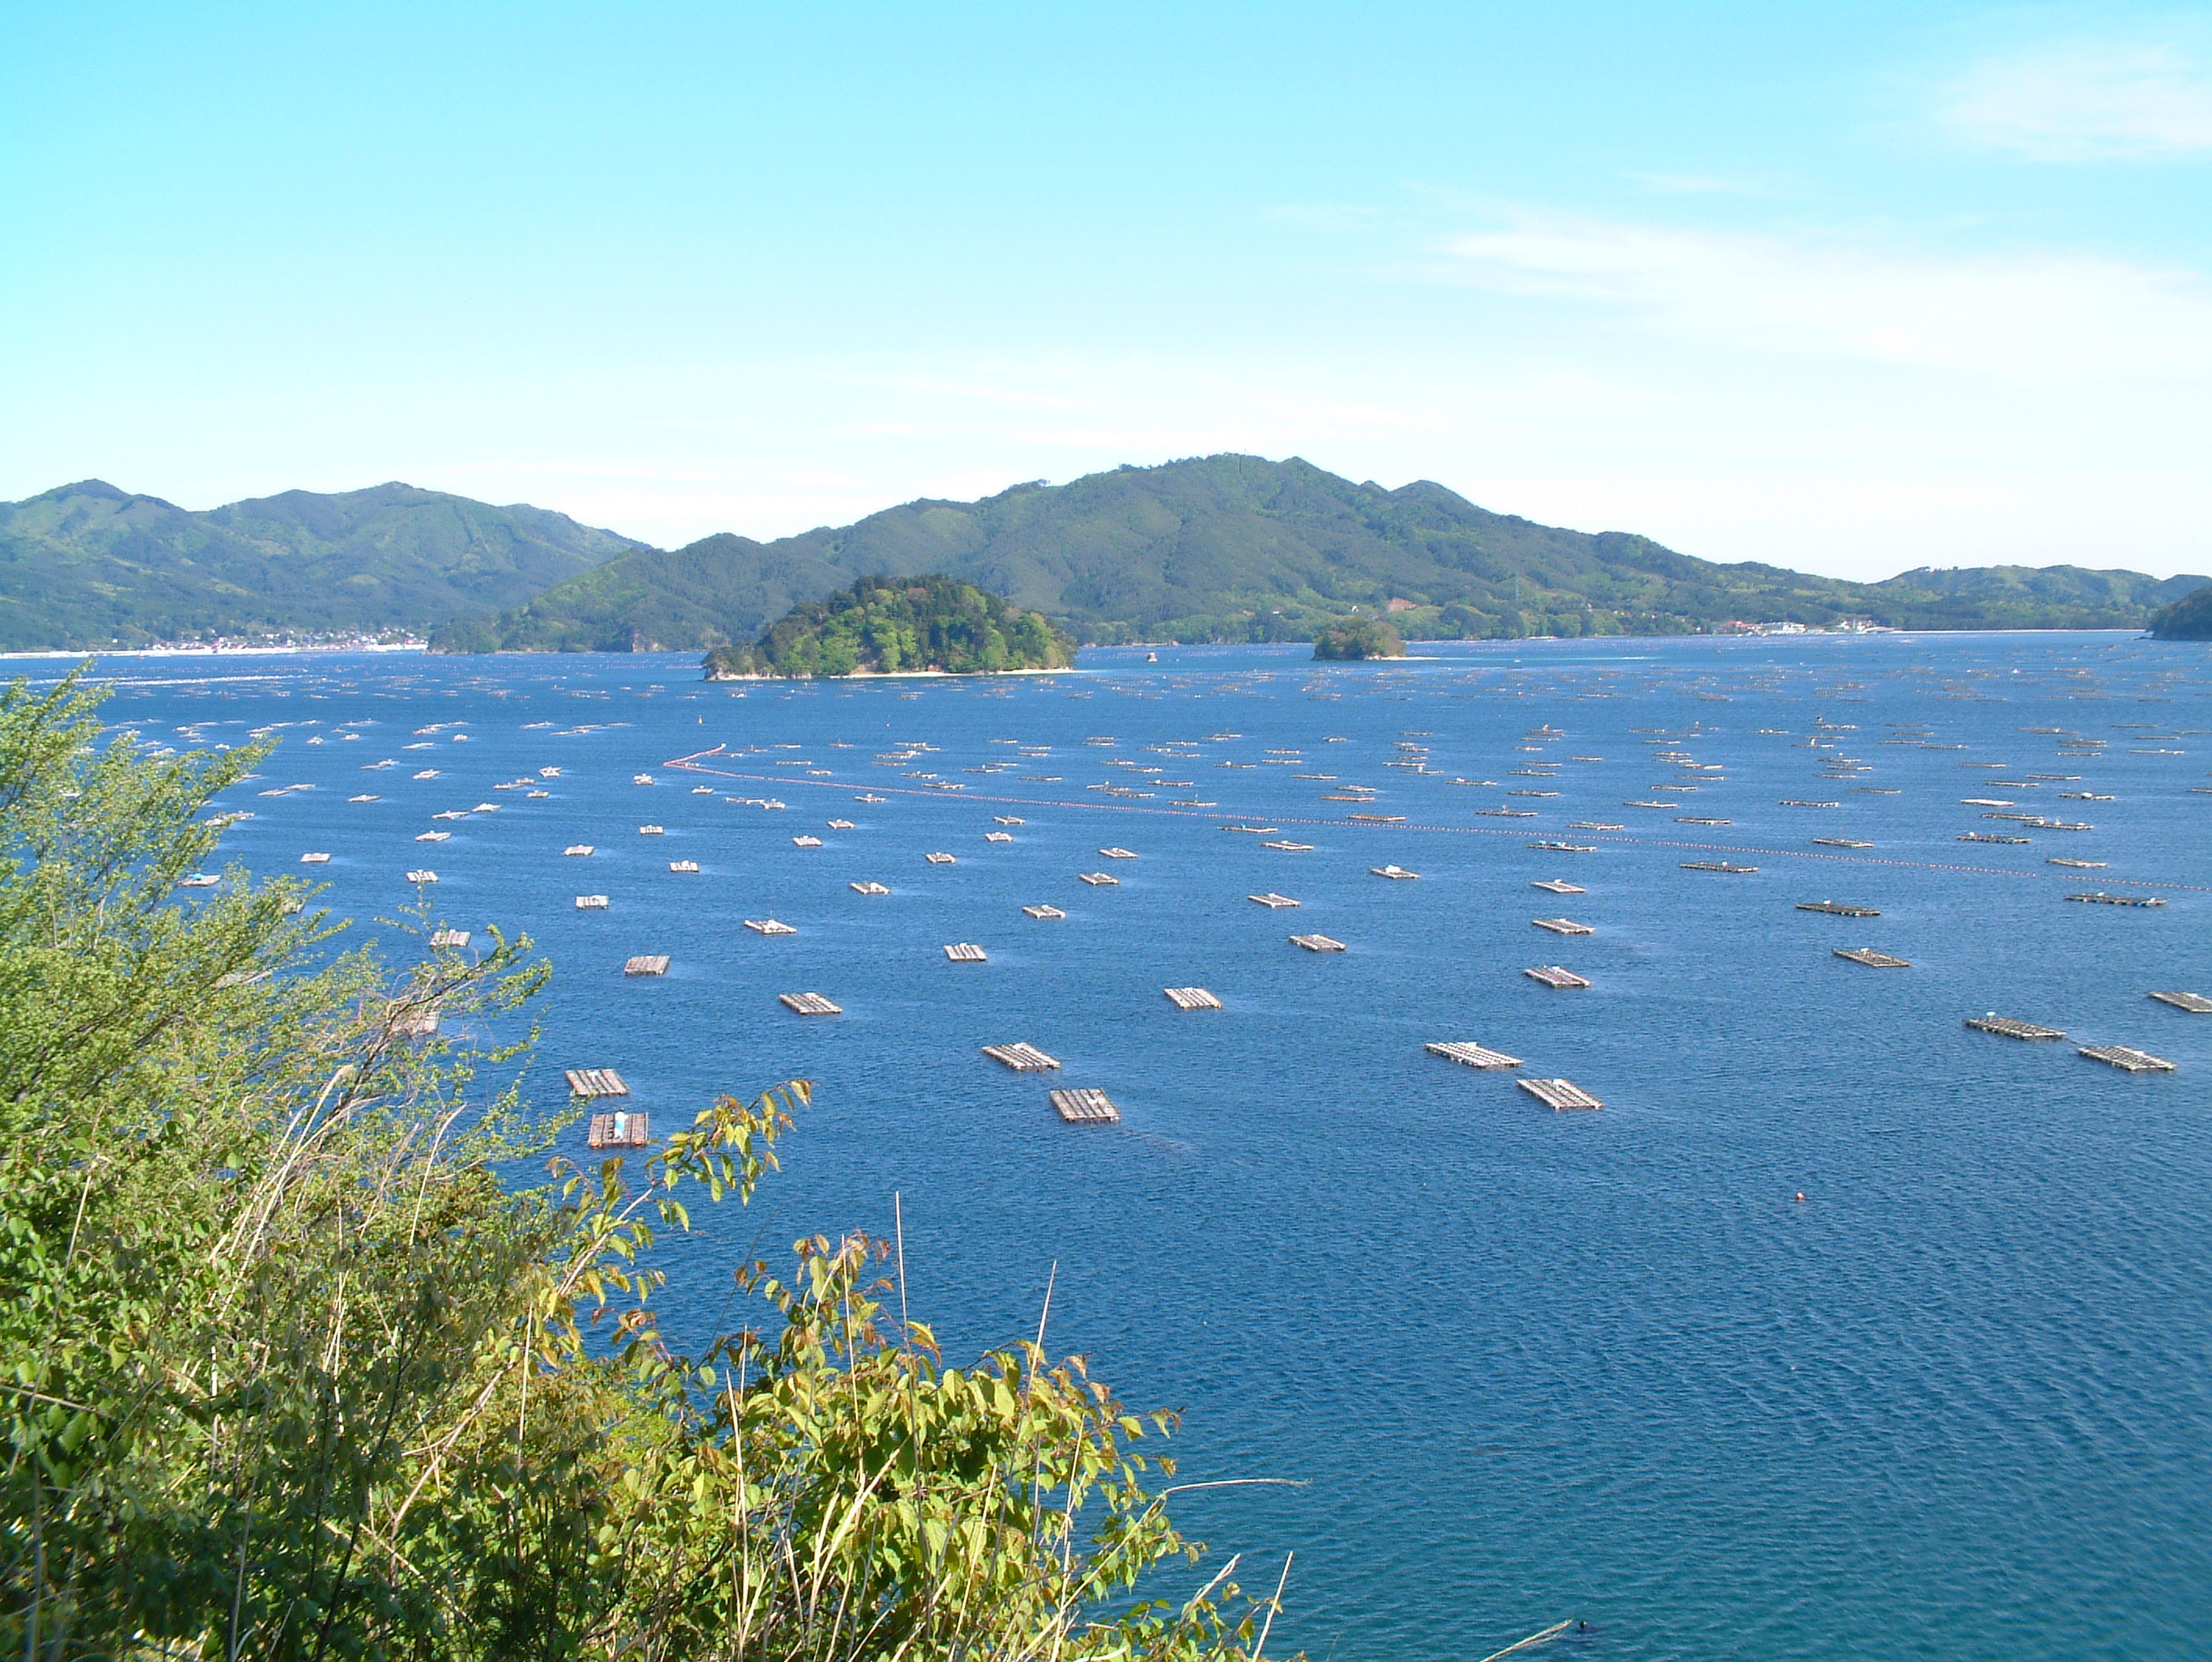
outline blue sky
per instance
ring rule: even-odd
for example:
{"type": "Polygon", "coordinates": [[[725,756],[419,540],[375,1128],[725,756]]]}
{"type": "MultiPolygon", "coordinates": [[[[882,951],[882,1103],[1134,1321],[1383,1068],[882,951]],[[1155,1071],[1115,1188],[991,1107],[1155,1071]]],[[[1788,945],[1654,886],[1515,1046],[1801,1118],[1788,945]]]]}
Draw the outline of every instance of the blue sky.
{"type": "Polygon", "coordinates": [[[2212,11],[2108,6],[1553,4],[1507,6],[855,6],[10,7],[0,29],[0,497],[91,476],[198,507],[295,486],[337,490],[394,478],[499,501],[531,500],[666,545],[721,529],[771,537],[889,505],[1225,449],[1297,456],[1358,479],[1437,479],[1489,507],[1583,528],[1638,530],[1693,555],[1874,577],[1919,564],[2059,563],[2212,573],[2212,11]]]}

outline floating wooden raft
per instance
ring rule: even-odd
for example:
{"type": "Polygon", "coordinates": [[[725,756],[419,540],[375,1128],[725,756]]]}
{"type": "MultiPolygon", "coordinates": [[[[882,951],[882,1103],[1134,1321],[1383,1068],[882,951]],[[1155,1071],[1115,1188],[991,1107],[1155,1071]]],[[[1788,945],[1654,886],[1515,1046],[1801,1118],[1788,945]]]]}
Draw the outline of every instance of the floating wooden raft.
{"type": "Polygon", "coordinates": [[[438,1011],[431,1010],[413,1011],[397,1015],[388,1022],[388,1031],[394,1038],[417,1039],[434,1037],[440,1029],[441,1017],[438,1011]]]}
{"type": "Polygon", "coordinates": [[[1559,989],[1583,989],[1593,986],[1590,980],[1558,966],[1541,966],[1525,969],[1524,974],[1548,986],[1559,989]]]}
{"type": "Polygon", "coordinates": [[[924,858],[927,862],[934,865],[950,864],[956,863],[956,857],[950,852],[931,852],[925,854],[924,858]]]}
{"type": "Polygon", "coordinates": [[[821,994],[813,992],[778,994],[779,1001],[795,1013],[804,1016],[834,1016],[842,1014],[842,1008],[821,994]]]}
{"type": "Polygon", "coordinates": [[[853,891],[864,895],[887,895],[891,892],[888,887],[879,883],[870,881],[851,882],[848,886],[853,891]]]}
{"type": "Polygon", "coordinates": [[[1222,826],[1224,831],[1263,835],[1273,833],[1278,828],[1273,827],[1241,824],[1222,826]]]}
{"type": "Polygon", "coordinates": [[[629,976],[658,976],[665,974],[671,961],[667,955],[641,955],[630,957],[624,962],[623,974],[629,976]]]}
{"type": "Polygon", "coordinates": [[[574,845],[564,847],[563,855],[570,857],[587,857],[594,853],[594,845],[574,845]]]}
{"type": "Polygon", "coordinates": [[[617,1072],[609,1069],[573,1069],[566,1071],[565,1077],[572,1095],[582,1098],[628,1096],[630,1089],[617,1072]]]}
{"type": "Polygon", "coordinates": [[[1117,859],[1133,859],[1139,857],[1135,853],[1124,848],[1117,846],[1103,847],[1098,851],[1102,857],[1117,859]]]}
{"type": "Polygon", "coordinates": [[[2108,863],[2100,861],[2091,861],[2065,857],[2048,857],[2045,863],[2069,868],[2086,870],[2105,868],[2108,863]]]}
{"type": "Polygon", "coordinates": [[[432,933],[428,944],[434,949],[461,949],[467,948],[471,937],[470,931],[450,929],[441,929],[432,933]]]}
{"type": "Polygon", "coordinates": [[[1063,1121],[1073,1124],[1117,1124],[1121,1117],[1118,1109],[1103,1091],[1093,1089],[1054,1089],[1048,1094],[1050,1103],[1063,1121]]]}
{"type": "Polygon", "coordinates": [[[1967,1018],[1963,1024],[1968,1028],[2002,1036],[2026,1040],[2056,1040],[2066,1037],[2063,1031],[2020,1020],[1998,1016],[1992,1013],[1979,1018],[1967,1018]]]}
{"type": "Polygon", "coordinates": [[[1427,1052],[1472,1068],[1488,1070],[1511,1068],[1522,1065],[1522,1059],[1471,1042],[1455,1041],[1428,1042],[1424,1047],[1427,1052]]]}
{"type": "Polygon", "coordinates": [[[2163,898],[2151,896],[2118,895],[2100,892],[2065,895],[2067,901],[2091,903],[2140,907],[2160,907],[2167,904],[2163,898]]]}
{"type": "Polygon", "coordinates": [[[1048,905],[1024,906],[1022,910],[1028,915],[1039,919],[1064,919],[1067,915],[1065,911],[1048,905]]]}
{"type": "Polygon", "coordinates": [[[818,848],[824,846],[823,840],[810,834],[795,835],[792,840],[793,846],[804,848],[818,848]]]}
{"type": "MultiPolygon", "coordinates": [[[[408,882],[417,884],[436,883],[440,879],[435,870],[426,869],[410,870],[405,875],[408,882]]],[[[194,886],[188,883],[185,886],[194,886]]]]}
{"type": "Polygon", "coordinates": [[[1120,880],[1111,875],[1101,872],[1079,873],[1079,880],[1091,886],[1118,886],[1120,880]]]}
{"type": "Polygon", "coordinates": [[[1687,824],[1717,827],[1732,825],[1732,821],[1723,819],[1678,816],[1675,822],[1687,824]]]}
{"type": "Polygon", "coordinates": [[[1680,862],[1680,869],[1686,870],[1739,874],[1755,873],[1759,868],[1725,862],[1680,862]]]}
{"type": "Polygon", "coordinates": [[[1582,936],[1593,935],[1595,931],[1593,927],[1565,918],[1538,919],[1532,919],[1532,925],[1564,936],[1582,936]]]}
{"type": "Polygon", "coordinates": [[[1782,799],[1778,805],[1824,809],[1833,809],[1841,807],[1840,802],[1795,799],[1782,799]]]}
{"type": "Polygon", "coordinates": [[[1838,916],[1855,918],[1869,918],[1881,915],[1878,909],[1846,905],[1826,901],[1816,903],[1808,902],[1796,903],[1796,909],[1838,916]]]}
{"type": "Polygon", "coordinates": [[[640,835],[665,835],[665,828],[656,824],[645,824],[637,828],[640,835]]]}
{"type": "Polygon", "coordinates": [[[1170,987],[1164,989],[1164,995],[1180,1009],[1185,1010],[1223,1009],[1222,1001],[1206,988],[1194,987],[1170,987]]]}
{"type": "Polygon", "coordinates": [[[848,820],[839,819],[831,819],[826,822],[828,828],[844,830],[855,829],[855,823],[848,820]]]}
{"type": "Polygon", "coordinates": [[[575,908],[580,910],[606,909],[609,905],[609,897],[604,895],[576,895],[574,901],[575,908]]]}
{"type": "Polygon", "coordinates": [[[988,843],[1011,843],[1013,840],[1012,834],[1006,832],[992,832],[985,834],[984,840],[988,843]]]}
{"type": "Polygon", "coordinates": [[[2184,992],[2152,992],[2147,996],[2190,1013],[2212,1014],[2212,999],[2195,993],[2184,992]]]}
{"type": "Polygon", "coordinates": [[[2130,1073],[2174,1071],[2177,1065],[2173,1063],[2134,1048],[2122,1046],[2079,1047],[2078,1052],[2081,1056],[2105,1063],[2130,1073]]]}
{"type": "Polygon", "coordinates": [[[1291,942],[1308,950],[1320,953],[1344,951],[1347,949],[1344,943],[1325,935],[1318,934],[1293,934],[1288,937],[1291,942]]]}
{"type": "Polygon", "coordinates": [[[2028,846],[2032,840],[2023,837],[1982,833],[1960,834],[1955,840],[1972,843],[2028,846]]]}
{"type": "Polygon", "coordinates": [[[1297,908],[1301,903],[1297,900],[1272,892],[1248,895],[1248,900],[1272,909],[1297,908]]]}
{"type": "Polygon", "coordinates": [[[698,874],[701,869],[697,862],[686,860],[669,862],[669,870],[672,873],[683,874],[698,874]]]}
{"type": "Polygon", "coordinates": [[[982,1053],[1017,1072],[1054,1071],[1060,1067],[1059,1061],[1026,1042],[981,1046],[982,1053]]]}
{"type": "Polygon", "coordinates": [[[621,1114],[597,1114],[591,1117],[588,1128],[588,1145],[594,1149],[613,1147],[643,1147],[648,1142],[647,1117],[644,1113],[626,1112],[621,1114]]]}
{"type": "Polygon", "coordinates": [[[452,834],[446,832],[432,831],[418,834],[413,839],[418,842],[436,843],[449,840],[452,834]]]}
{"type": "Polygon", "coordinates": [[[1530,842],[1526,846],[1532,849],[1547,852],[1596,852],[1595,846],[1572,844],[1550,840],[1538,840],[1530,842]]]}
{"type": "Polygon", "coordinates": [[[304,852],[301,857],[301,864],[328,864],[331,858],[328,852],[304,852]]]}
{"type": "Polygon", "coordinates": [[[1395,880],[1414,880],[1419,877],[1419,873],[1391,864],[1381,867],[1370,868],[1372,874],[1395,880]]]}
{"type": "Polygon", "coordinates": [[[1390,815],[1351,813],[1344,816],[1348,820],[1370,822],[1396,823],[1404,822],[1406,816],[1401,815],[1390,815]]]}
{"type": "Polygon", "coordinates": [[[860,803],[871,804],[880,804],[888,801],[887,798],[873,794],[865,794],[854,798],[860,803]]]}
{"type": "Polygon", "coordinates": [[[796,928],[770,918],[758,920],[743,919],[745,927],[764,936],[796,934],[796,928]]]}
{"type": "Polygon", "coordinates": [[[1285,840],[1264,841],[1261,846],[1264,847],[1287,852],[1311,852],[1314,846],[1285,840]]]}
{"type": "Polygon", "coordinates": [[[1816,837],[1811,840],[1815,845],[1854,849],[1868,849],[1875,846],[1872,842],[1838,837],[1816,837]]]}
{"type": "Polygon", "coordinates": [[[951,943],[944,946],[943,949],[948,960],[957,962],[983,962],[988,961],[984,949],[974,943],[951,943]]]}
{"type": "Polygon", "coordinates": [[[1555,1110],[1583,1109],[1594,1110],[1602,1108],[1602,1101],[1565,1079],[1522,1077],[1514,1082],[1522,1089],[1555,1110]]]}
{"type": "Polygon", "coordinates": [[[1581,894],[1588,892],[1585,888],[1560,880],[1534,880],[1529,886],[1559,895],[1581,894]]]}
{"type": "Polygon", "coordinates": [[[1003,826],[1017,826],[1025,824],[1025,820],[1018,816],[994,816],[994,822],[1003,826]]]}
{"type": "Polygon", "coordinates": [[[1910,961],[1869,949],[1835,949],[1834,955],[1871,967],[1911,967],[1910,961]]]}

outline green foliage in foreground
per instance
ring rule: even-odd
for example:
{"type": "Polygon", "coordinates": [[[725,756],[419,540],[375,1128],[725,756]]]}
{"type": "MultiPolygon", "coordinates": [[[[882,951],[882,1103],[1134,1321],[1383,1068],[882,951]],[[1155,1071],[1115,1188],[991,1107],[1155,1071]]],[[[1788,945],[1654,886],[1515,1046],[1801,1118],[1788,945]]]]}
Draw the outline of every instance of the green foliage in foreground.
{"type": "Polygon", "coordinates": [[[798,606],[774,625],[753,647],[721,647],[709,653],[705,664],[709,677],[754,675],[812,676],[924,670],[964,673],[1064,668],[1073,663],[1074,644],[1037,613],[1026,611],[969,584],[937,574],[908,578],[868,577],[822,600],[798,606]]]}
{"type": "Polygon", "coordinates": [[[2212,640],[2212,585],[2200,588],[2158,610],[2150,620],[2151,633],[2157,639],[2179,640],[2212,640]]]}
{"type": "Polygon", "coordinates": [[[72,683],[40,697],[17,682],[0,705],[0,1276],[1,1647],[29,1662],[77,1659],[1249,1658],[1261,1644],[1222,1577],[1181,1604],[1127,1606],[1122,1597],[1146,1568],[1197,1553],[1173,1528],[1139,1444],[1167,1420],[1129,1414],[1075,1362],[1018,1343],[963,1368],[943,1366],[927,1329],[885,1313],[878,1246],[860,1237],[802,1240],[787,1278],[753,1264],[738,1277],[761,1322],[684,1358],[663,1342],[650,1305],[655,1232],[689,1227],[689,1204],[750,1197],[808,1088],[794,1081],[749,1104],[725,1097],[635,1173],[616,1160],[518,1190],[497,1174],[551,1140],[489,1077],[520,1055],[452,1042],[514,1012],[544,979],[526,941],[499,939],[482,958],[441,949],[395,973],[363,951],[331,959],[300,884],[230,876],[207,900],[178,901],[174,885],[216,847],[205,805],[266,752],[142,760],[124,734],[100,745],[94,699],[72,683]],[[406,1037],[434,1011],[445,1038],[406,1037]]]}
{"type": "Polygon", "coordinates": [[[1317,660],[1358,660],[1373,658],[1404,656],[1406,645],[1396,629],[1386,622],[1373,618],[1351,617],[1324,626],[1315,632],[1313,656],[1317,660]]]}

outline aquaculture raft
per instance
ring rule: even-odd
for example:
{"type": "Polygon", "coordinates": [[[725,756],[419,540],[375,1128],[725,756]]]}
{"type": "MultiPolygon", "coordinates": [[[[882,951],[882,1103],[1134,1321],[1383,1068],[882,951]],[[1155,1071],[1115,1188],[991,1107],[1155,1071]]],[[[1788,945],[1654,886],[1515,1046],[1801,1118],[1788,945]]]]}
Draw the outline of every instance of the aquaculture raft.
{"type": "Polygon", "coordinates": [[[1035,919],[1065,919],[1067,915],[1065,911],[1049,905],[1026,906],[1022,908],[1024,913],[1035,919]]]}
{"type": "Polygon", "coordinates": [[[745,927],[764,936],[794,934],[798,932],[794,927],[771,918],[759,920],[749,919],[743,920],[745,927]]]}
{"type": "Polygon", "coordinates": [[[809,834],[804,834],[793,837],[792,840],[794,846],[805,848],[818,848],[825,846],[822,839],[809,834]]]}
{"type": "Polygon", "coordinates": [[[1602,1101],[1565,1079],[1523,1077],[1514,1082],[1522,1089],[1556,1110],[1602,1108],[1602,1101]]]}
{"type": "Polygon", "coordinates": [[[933,864],[949,864],[956,863],[956,857],[948,852],[928,852],[924,857],[927,862],[933,864]]]}
{"type": "Polygon", "coordinates": [[[1164,996],[1182,1010],[1216,1010],[1223,1008],[1221,1000],[1205,987],[1170,987],[1164,989],[1164,996]]]}
{"type": "Polygon", "coordinates": [[[2083,1057],[2100,1061],[2129,1072],[2166,1072],[2177,1071],[2174,1063],[2125,1046],[2081,1046],[2077,1052],[2083,1057]]]}
{"type": "Polygon", "coordinates": [[[1595,934],[1594,927],[1565,918],[1540,919],[1532,919],[1532,925],[1562,936],[1584,936],[1595,934]]]}
{"type": "Polygon", "coordinates": [[[1063,1121],[1073,1124],[1117,1124],[1121,1117],[1118,1109],[1103,1091],[1094,1089],[1054,1089],[1048,1094],[1051,1105],[1063,1121]]]}
{"type": "Polygon", "coordinates": [[[619,1116],[614,1113],[595,1114],[591,1117],[588,1128],[588,1145],[595,1149],[612,1147],[643,1147],[648,1142],[647,1117],[644,1113],[626,1113],[619,1116]],[[617,1119],[622,1121],[619,1136],[617,1130],[617,1119]]]}
{"type": "Polygon", "coordinates": [[[1594,984],[1589,980],[1558,966],[1540,966],[1524,970],[1525,975],[1551,987],[1558,989],[1583,989],[1589,987],[1594,984]]]}
{"type": "Polygon", "coordinates": [[[438,875],[434,870],[427,869],[410,870],[405,874],[407,882],[416,884],[436,883],[439,880],[438,875]]]}
{"type": "Polygon", "coordinates": [[[1061,1065],[1059,1061],[1026,1042],[1014,1044],[983,1046],[981,1052],[1017,1072],[1055,1071],[1061,1065]]]}
{"type": "Polygon", "coordinates": [[[878,882],[851,882],[848,886],[853,891],[864,895],[887,895],[891,892],[888,887],[878,882]]]}
{"type": "Polygon", "coordinates": [[[2002,1017],[1990,1014],[1980,1018],[1967,1018],[1963,1024],[1968,1028],[2002,1036],[2025,1040],[2057,1040],[2066,1037],[2064,1031],[2013,1018],[2002,1017]]]}
{"type": "Polygon", "coordinates": [[[1595,846],[1573,844],[1551,840],[1534,840],[1526,845],[1532,849],[1548,852],[1596,852],[1595,846]]]}
{"type": "Polygon", "coordinates": [[[984,840],[988,843],[1010,843],[1014,840],[1012,833],[1001,832],[984,833],[984,840]]]}
{"type": "Polygon", "coordinates": [[[1104,858],[1118,859],[1133,859],[1139,857],[1134,852],[1118,846],[1101,848],[1098,852],[1104,858]]]}
{"type": "Polygon", "coordinates": [[[467,947],[471,937],[470,931],[448,929],[437,930],[430,937],[429,944],[434,949],[462,949],[467,947]]]}
{"type": "Polygon", "coordinates": [[[1370,868],[1370,871],[1375,875],[1395,880],[1417,880],[1421,874],[1391,864],[1381,867],[1370,868]]]}
{"type": "Polygon", "coordinates": [[[570,857],[587,857],[594,853],[594,845],[574,845],[564,847],[563,855],[570,857]]]}
{"type": "Polygon", "coordinates": [[[647,824],[638,827],[638,834],[641,835],[665,835],[665,828],[656,824],[647,824]]]}
{"type": "Polygon", "coordinates": [[[574,901],[575,909],[581,910],[608,909],[609,897],[604,895],[576,895],[574,901]]]}
{"type": "Polygon", "coordinates": [[[1797,902],[1795,909],[1843,917],[1857,918],[1878,917],[1882,914],[1877,909],[1846,905],[1826,901],[1816,903],[1797,902]]]}
{"type": "Polygon", "coordinates": [[[1248,900],[1272,909],[1293,908],[1301,905],[1297,900],[1273,893],[1267,893],[1248,895],[1248,900]]]}
{"type": "Polygon", "coordinates": [[[1875,950],[1863,949],[1836,949],[1834,955],[1868,966],[1878,967],[1911,967],[1910,961],[1875,950]]]}
{"type": "Polygon", "coordinates": [[[1488,1070],[1511,1068],[1522,1065],[1522,1059],[1471,1042],[1454,1041],[1433,1041],[1424,1046],[1427,1052],[1472,1068],[1488,1070]]]}
{"type": "Polygon", "coordinates": [[[1832,837],[1815,837],[1811,840],[1815,845],[1860,850],[1869,849],[1875,846],[1871,842],[1845,838],[1832,837]]]}
{"type": "Polygon", "coordinates": [[[1316,934],[1293,934],[1288,937],[1291,942],[1308,950],[1319,953],[1346,951],[1346,944],[1325,935],[1316,934]]]}
{"type": "Polygon", "coordinates": [[[328,852],[311,852],[301,854],[300,863],[305,864],[328,864],[331,858],[328,852]]]}
{"type": "Polygon", "coordinates": [[[793,1012],[804,1016],[832,1016],[842,1014],[842,1008],[823,996],[814,992],[783,993],[778,995],[779,1001],[793,1012]]]}
{"type": "Polygon", "coordinates": [[[2153,896],[2119,895],[2099,892],[2065,895],[2069,901],[2141,907],[2161,907],[2166,903],[2163,898],[2153,896]]]}
{"type": "Polygon", "coordinates": [[[671,961],[666,955],[644,955],[629,957],[624,964],[623,972],[626,976],[658,976],[666,974],[671,961]]]}
{"type": "Polygon", "coordinates": [[[2212,1014],[2212,999],[2195,993],[2184,992],[2152,992],[2148,996],[2152,998],[2191,1013],[2212,1014]]]}
{"type": "Polygon", "coordinates": [[[669,863],[669,869],[672,873],[683,874],[697,874],[701,869],[699,864],[696,861],[682,860],[669,863]]]}
{"type": "Polygon", "coordinates": [[[1581,894],[1588,892],[1585,888],[1560,880],[1537,880],[1531,883],[1531,887],[1559,895],[1581,894]]]}
{"type": "Polygon", "coordinates": [[[1735,874],[1753,874],[1759,868],[1724,862],[1680,862],[1680,869],[1686,870],[1735,874]]]}
{"type": "Polygon", "coordinates": [[[970,943],[951,943],[944,946],[943,949],[948,960],[957,962],[987,962],[987,952],[980,945],[970,943]]]}
{"type": "Polygon", "coordinates": [[[565,1071],[565,1077],[572,1095],[585,1099],[629,1095],[629,1089],[617,1072],[608,1069],[576,1069],[565,1071]]]}
{"type": "Polygon", "coordinates": [[[1079,873],[1080,882],[1093,886],[1119,886],[1119,879],[1109,874],[1098,872],[1079,873]]]}
{"type": "Polygon", "coordinates": [[[1311,852],[1314,846],[1286,840],[1264,841],[1261,846],[1267,848],[1287,852],[1311,852]]]}

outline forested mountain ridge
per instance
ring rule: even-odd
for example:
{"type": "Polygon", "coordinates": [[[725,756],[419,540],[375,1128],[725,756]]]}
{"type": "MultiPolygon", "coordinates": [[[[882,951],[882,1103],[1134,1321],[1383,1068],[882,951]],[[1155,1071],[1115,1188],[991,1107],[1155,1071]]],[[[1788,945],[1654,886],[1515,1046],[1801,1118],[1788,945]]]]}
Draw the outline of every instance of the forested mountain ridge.
{"type": "Polygon", "coordinates": [[[0,506],[0,650],[76,649],[277,631],[421,631],[457,616],[510,606],[588,567],[644,544],[526,504],[500,507],[397,482],[332,495],[296,490],[197,513],[93,479],[0,506]]]}
{"type": "Polygon", "coordinates": [[[1917,571],[1875,585],[1848,583],[1756,563],[1723,565],[1684,555],[1638,534],[1568,531],[1487,511],[1430,481],[1389,489],[1336,476],[1303,461],[1222,455],[1090,475],[1059,487],[1028,482],[970,504],[927,499],[767,543],[724,533],[673,551],[639,550],[568,580],[505,614],[451,625],[433,637],[442,650],[708,648],[747,642],[784,612],[872,573],[944,573],[1052,617],[1083,641],[1304,639],[1354,610],[1384,611],[1407,638],[1697,632],[1737,621],[1824,624],[1854,617],[1900,628],[2142,628],[2154,608],[2207,580],[2063,567],[1917,571]]]}
{"type": "Polygon", "coordinates": [[[2212,640],[2212,585],[2196,590],[2161,608],[2151,619],[2151,631],[2157,639],[2181,640],[2212,640]]]}

